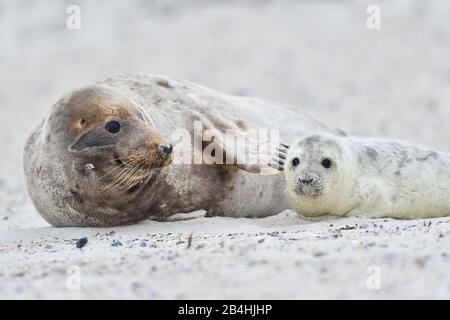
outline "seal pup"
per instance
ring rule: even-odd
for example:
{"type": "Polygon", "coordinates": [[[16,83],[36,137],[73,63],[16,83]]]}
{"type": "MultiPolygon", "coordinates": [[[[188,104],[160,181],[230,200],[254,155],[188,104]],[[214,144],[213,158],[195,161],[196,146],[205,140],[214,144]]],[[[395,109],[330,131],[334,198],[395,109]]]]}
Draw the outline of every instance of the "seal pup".
{"type": "Polygon", "coordinates": [[[390,140],[332,136],[325,134],[314,134],[303,137],[291,145],[287,153],[285,165],[281,169],[285,170],[286,191],[293,206],[299,214],[306,216],[332,215],[337,216],[363,216],[375,218],[384,217],[407,219],[439,217],[450,215],[450,154],[434,151],[424,147],[418,147],[408,143],[390,140]]]}
{"type": "MultiPolygon", "coordinates": [[[[186,81],[166,77],[143,74],[128,74],[106,80],[71,91],[58,100],[45,118],[33,132],[26,143],[23,158],[24,173],[30,197],[41,216],[53,226],[108,226],[130,224],[146,219],[162,220],[174,214],[205,210],[208,216],[262,217],[280,212],[290,206],[283,194],[283,175],[258,175],[268,164],[255,164],[236,161],[232,164],[176,164],[174,155],[181,149],[173,140],[173,133],[179,130],[186,131],[192,140],[187,145],[193,147],[192,157],[201,156],[211,145],[212,141],[202,141],[199,149],[194,145],[196,135],[195,123],[199,123],[206,129],[212,129],[222,133],[231,128],[246,138],[252,129],[274,129],[279,131],[280,140],[287,142],[300,135],[317,132],[339,133],[334,129],[314,119],[297,107],[251,98],[226,95],[186,81]]],[[[223,151],[223,157],[231,157],[237,160],[232,151],[218,139],[218,148],[210,153],[223,151]]]]}

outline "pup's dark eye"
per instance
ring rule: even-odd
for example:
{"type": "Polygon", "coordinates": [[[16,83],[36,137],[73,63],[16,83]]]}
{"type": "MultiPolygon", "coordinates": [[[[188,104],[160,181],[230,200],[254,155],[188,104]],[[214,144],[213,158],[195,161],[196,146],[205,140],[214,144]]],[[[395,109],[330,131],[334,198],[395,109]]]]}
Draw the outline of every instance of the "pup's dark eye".
{"type": "Polygon", "coordinates": [[[329,159],[323,159],[321,163],[321,164],[324,168],[329,169],[332,165],[332,161],[329,159]]]}
{"type": "Polygon", "coordinates": [[[105,129],[109,132],[113,134],[115,134],[119,132],[120,130],[120,123],[116,121],[110,121],[105,125],[105,129]]]}
{"type": "Polygon", "coordinates": [[[300,162],[299,157],[298,159],[297,157],[293,159],[292,162],[292,166],[294,167],[298,166],[300,162]]]}

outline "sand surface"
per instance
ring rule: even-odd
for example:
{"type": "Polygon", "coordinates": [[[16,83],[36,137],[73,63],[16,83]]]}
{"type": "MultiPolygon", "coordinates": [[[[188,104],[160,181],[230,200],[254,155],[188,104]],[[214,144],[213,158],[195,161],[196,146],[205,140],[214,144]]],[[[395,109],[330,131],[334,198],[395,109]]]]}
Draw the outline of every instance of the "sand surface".
{"type": "Polygon", "coordinates": [[[27,136],[61,94],[71,89],[120,73],[145,72],[184,78],[227,93],[260,97],[298,105],[324,121],[354,134],[397,138],[450,151],[450,26],[450,3],[443,1],[377,1],[382,11],[381,30],[367,30],[366,25],[366,8],[372,1],[86,1],[44,1],[34,2],[0,0],[0,220],[0,298],[340,298],[450,298],[450,218],[404,221],[358,218],[318,221],[305,220],[288,211],[263,219],[201,218],[186,221],[164,222],[147,221],[139,225],[104,229],[78,228],[52,228],[36,213],[25,191],[20,162],[22,146],[27,136]],[[73,32],[66,29],[66,6],[78,2],[82,11],[82,28],[73,32]],[[85,236],[88,241],[82,249],[76,247],[77,240],[85,236]]]}

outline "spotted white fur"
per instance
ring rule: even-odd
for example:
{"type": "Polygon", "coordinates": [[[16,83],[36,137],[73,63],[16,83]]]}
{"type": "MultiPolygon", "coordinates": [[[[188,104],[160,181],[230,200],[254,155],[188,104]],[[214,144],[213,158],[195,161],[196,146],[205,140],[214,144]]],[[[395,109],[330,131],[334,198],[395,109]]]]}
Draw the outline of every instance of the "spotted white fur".
{"type": "Polygon", "coordinates": [[[368,139],[352,137],[339,137],[319,134],[303,137],[290,146],[284,168],[287,192],[292,205],[303,216],[318,216],[323,215],[346,216],[388,217],[406,219],[438,217],[450,215],[450,154],[436,151],[399,141],[378,139],[368,139]],[[326,158],[333,162],[332,168],[326,169],[320,164],[326,158]],[[300,163],[294,167],[293,162],[296,157],[300,163]],[[313,192],[308,189],[313,189],[319,192],[313,192]],[[305,181],[307,186],[301,182],[305,181]]]}

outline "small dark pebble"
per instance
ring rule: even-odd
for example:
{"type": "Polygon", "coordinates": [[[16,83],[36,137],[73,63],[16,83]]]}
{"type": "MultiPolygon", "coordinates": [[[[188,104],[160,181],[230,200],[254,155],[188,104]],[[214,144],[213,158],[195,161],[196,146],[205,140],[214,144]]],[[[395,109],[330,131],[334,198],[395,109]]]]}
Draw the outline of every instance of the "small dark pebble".
{"type": "Polygon", "coordinates": [[[122,246],[122,243],[119,241],[112,241],[114,242],[110,245],[114,247],[122,246]]]}
{"type": "Polygon", "coordinates": [[[366,249],[368,247],[372,247],[376,245],[376,243],[372,241],[365,244],[366,249]]]}
{"type": "Polygon", "coordinates": [[[76,242],[76,247],[80,249],[84,247],[87,243],[88,242],[88,238],[86,237],[85,237],[78,239],[76,242]]]}
{"type": "Polygon", "coordinates": [[[428,259],[426,258],[428,257],[418,257],[415,259],[415,263],[421,268],[424,268],[426,265],[428,259]]]}
{"type": "Polygon", "coordinates": [[[338,229],[339,231],[346,230],[351,230],[355,229],[357,225],[353,226],[351,226],[345,225],[347,226],[338,229]]]}
{"type": "Polygon", "coordinates": [[[268,261],[263,259],[264,260],[255,260],[249,261],[247,265],[250,266],[260,265],[264,265],[268,263],[268,261]]]}
{"type": "Polygon", "coordinates": [[[188,250],[192,245],[193,238],[193,234],[191,233],[188,238],[188,242],[187,246],[188,250]]]}
{"type": "Polygon", "coordinates": [[[258,243],[262,243],[266,240],[263,238],[261,239],[260,240],[259,238],[258,243]]]}
{"type": "Polygon", "coordinates": [[[324,252],[317,252],[312,254],[314,255],[312,256],[317,257],[321,257],[326,255],[326,253],[324,252]]]}

